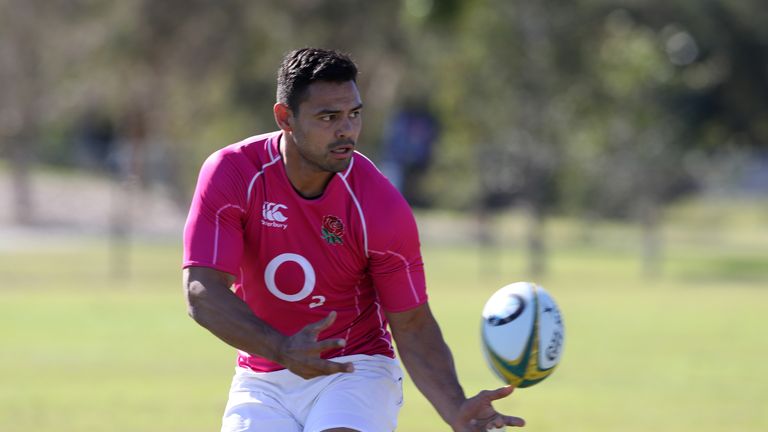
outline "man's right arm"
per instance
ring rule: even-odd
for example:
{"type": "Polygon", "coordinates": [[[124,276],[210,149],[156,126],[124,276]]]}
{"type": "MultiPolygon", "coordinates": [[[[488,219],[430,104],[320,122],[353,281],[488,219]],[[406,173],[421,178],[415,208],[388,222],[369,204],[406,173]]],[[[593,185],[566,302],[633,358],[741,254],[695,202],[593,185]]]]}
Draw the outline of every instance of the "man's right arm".
{"type": "Polygon", "coordinates": [[[263,357],[280,364],[300,376],[307,378],[341,372],[352,372],[352,365],[348,363],[337,363],[321,359],[320,354],[324,351],[343,346],[345,341],[341,339],[316,340],[320,332],[331,325],[336,316],[334,312],[322,320],[308,325],[294,335],[285,336],[257,317],[245,303],[231,291],[230,287],[236,278],[230,274],[206,267],[188,267],[183,270],[183,282],[188,308],[189,315],[199,324],[228,344],[242,351],[263,357]]]}

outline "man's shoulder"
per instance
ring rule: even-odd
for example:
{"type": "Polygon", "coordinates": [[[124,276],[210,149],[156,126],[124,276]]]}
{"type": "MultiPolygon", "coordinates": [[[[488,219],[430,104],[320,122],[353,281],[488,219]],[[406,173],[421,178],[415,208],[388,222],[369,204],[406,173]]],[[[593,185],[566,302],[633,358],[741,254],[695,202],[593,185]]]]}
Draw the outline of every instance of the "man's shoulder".
{"type": "Polygon", "coordinates": [[[346,172],[342,173],[342,176],[346,178],[352,178],[363,181],[370,181],[374,184],[376,184],[383,179],[388,182],[386,178],[374,163],[362,153],[358,151],[355,151],[352,163],[349,167],[346,172]]]}
{"type": "Polygon", "coordinates": [[[365,225],[369,250],[374,251],[401,250],[414,247],[418,248],[418,234],[412,209],[402,195],[383,173],[376,168],[375,164],[360,153],[356,153],[353,165],[347,174],[346,180],[363,216],[365,225]]]}
{"type": "Polygon", "coordinates": [[[280,133],[279,131],[252,136],[235,143],[228,145],[217,150],[210,155],[207,162],[219,165],[222,164],[242,169],[259,171],[267,164],[276,160],[279,156],[276,143],[279,139],[280,133]]]}
{"type": "Polygon", "coordinates": [[[364,211],[373,215],[379,215],[383,217],[391,211],[398,210],[410,212],[410,208],[401,194],[389,180],[376,166],[373,162],[361,153],[356,152],[354,162],[345,176],[353,192],[359,199],[364,211]]]}

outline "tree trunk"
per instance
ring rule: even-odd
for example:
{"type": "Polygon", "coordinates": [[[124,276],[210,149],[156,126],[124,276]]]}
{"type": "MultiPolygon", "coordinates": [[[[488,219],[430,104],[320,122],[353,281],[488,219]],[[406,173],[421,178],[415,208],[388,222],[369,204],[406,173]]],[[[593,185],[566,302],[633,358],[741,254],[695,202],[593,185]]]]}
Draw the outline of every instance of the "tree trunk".
{"type": "Polygon", "coordinates": [[[662,249],[660,230],[660,211],[658,203],[654,199],[646,197],[639,202],[639,213],[642,235],[642,272],[645,277],[650,278],[656,278],[661,275],[662,249]]]}
{"type": "Polygon", "coordinates": [[[479,246],[479,269],[481,280],[490,277],[499,276],[501,264],[499,260],[499,251],[494,236],[496,227],[489,208],[484,203],[480,202],[477,207],[475,212],[476,232],[475,231],[476,240],[479,246]]]}
{"type": "Polygon", "coordinates": [[[544,275],[547,269],[546,262],[545,231],[545,221],[543,208],[540,204],[534,203],[529,203],[526,208],[528,216],[527,243],[528,255],[529,259],[528,264],[528,274],[533,278],[538,278],[544,275]]]}
{"type": "Polygon", "coordinates": [[[10,169],[11,173],[13,220],[16,224],[25,225],[29,225],[33,222],[34,218],[33,204],[31,199],[32,193],[30,170],[30,157],[29,153],[25,148],[25,141],[22,139],[12,144],[11,153],[11,164],[10,169]]]}
{"type": "Polygon", "coordinates": [[[0,78],[9,79],[10,83],[3,94],[4,109],[19,120],[11,127],[10,146],[13,217],[17,224],[31,224],[35,219],[32,196],[31,177],[30,170],[35,147],[39,138],[39,127],[43,102],[43,87],[41,35],[36,20],[42,6],[36,2],[17,2],[13,8],[9,28],[4,29],[6,39],[0,49],[6,49],[13,57],[13,61],[3,69],[0,78]]]}

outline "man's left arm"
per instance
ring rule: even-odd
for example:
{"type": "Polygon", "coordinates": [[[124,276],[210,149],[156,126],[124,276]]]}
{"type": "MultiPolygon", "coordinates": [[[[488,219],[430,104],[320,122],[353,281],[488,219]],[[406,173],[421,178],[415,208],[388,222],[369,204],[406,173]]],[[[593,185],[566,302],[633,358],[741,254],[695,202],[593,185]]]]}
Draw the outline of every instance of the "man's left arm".
{"type": "Polygon", "coordinates": [[[455,432],[484,431],[489,427],[524,426],[524,421],[520,418],[500,414],[492,407],[491,402],[509,395],[512,391],[512,387],[505,387],[495,390],[484,390],[471,398],[467,399],[457,377],[456,370],[451,352],[443,338],[441,331],[427,303],[405,312],[386,313],[401,360],[417,387],[432,404],[443,419],[455,432]]]}

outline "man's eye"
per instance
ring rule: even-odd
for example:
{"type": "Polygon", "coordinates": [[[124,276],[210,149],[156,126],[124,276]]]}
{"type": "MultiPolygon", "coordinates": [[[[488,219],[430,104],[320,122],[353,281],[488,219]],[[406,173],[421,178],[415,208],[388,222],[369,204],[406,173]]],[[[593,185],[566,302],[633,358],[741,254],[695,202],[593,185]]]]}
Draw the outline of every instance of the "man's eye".
{"type": "Polygon", "coordinates": [[[356,118],[360,117],[361,113],[360,111],[355,111],[350,114],[351,119],[352,118],[356,118]]]}
{"type": "Polygon", "coordinates": [[[334,115],[330,114],[328,115],[324,115],[319,117],[320,120],[323,121],[332,121],[335,117],[334,115]]]}

